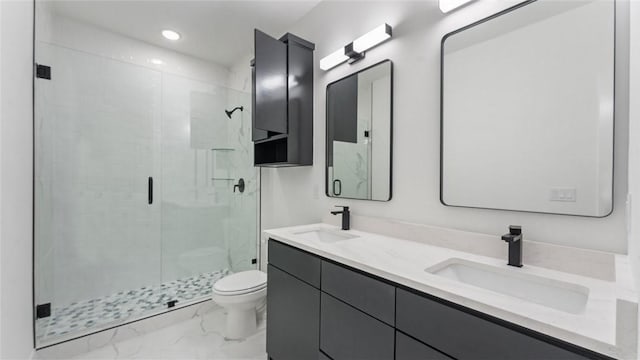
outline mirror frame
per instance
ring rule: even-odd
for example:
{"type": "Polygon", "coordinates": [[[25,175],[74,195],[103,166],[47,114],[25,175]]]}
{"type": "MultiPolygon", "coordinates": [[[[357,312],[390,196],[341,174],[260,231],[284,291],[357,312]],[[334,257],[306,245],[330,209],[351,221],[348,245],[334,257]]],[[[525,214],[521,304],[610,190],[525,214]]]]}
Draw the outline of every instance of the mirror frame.
{"type": "Polygon", "coordinates": [[[324,178],[325,186],[325,196],[334,199],[343,199],[368,201],[387,202],[391,200],[393,195],[393,143],[394,133],[393,129],[394,97],[394,87],[393,62],[389,59],[385,59],[374,64],[340,78],[327,84],[325,92],[325,157],[324,166],[325,174],[324,178]],[[389,133],[390,139],[390,147],[389,152],[390,156],[389,167],[389,194],[388,198],[383,200],[356,198],[330,196],[329,193],[328,168],[329,150],[328,142],[329,140],[329,104],[328,100],[329,92],[329,87],[334,84],[351,76],[353,76],[387,62],[390,64],[390,116],[389,120],[390,129],[389,133]]]}
{"type": "Polygon", "coordinates": [[[612,181],[611,192],[611,209],[608,213],[601,216],[549,212],[526,210],[509,209],[456,205],[451,205],[446,203],[443,198],[444,178],[443,174],[444,162],[443,154],[444,148],[444,65],[444,49],[446,40],[451,36],[512,12],[533,3],[538,2],[538,0],[526,0],[467,25],[447,33],[442,37],[440,51],[440,174],[439,199],[441,204],[448,207],[474,209],[490,210],[540,214],[570,216],[574,217],[593,218],[605,218],[611,215],[614,211],[616,205],[615,194],[616,129],[618,120],[617,115],[617,97],[618,75],[617,62],[618,42],[619,40],[618,35],[620,23],[618,21],[618,0],[613,0],[613,35],[613,109],[612,126],[613,130],[612,153],[612,168],[611,175],[612,181]]]}

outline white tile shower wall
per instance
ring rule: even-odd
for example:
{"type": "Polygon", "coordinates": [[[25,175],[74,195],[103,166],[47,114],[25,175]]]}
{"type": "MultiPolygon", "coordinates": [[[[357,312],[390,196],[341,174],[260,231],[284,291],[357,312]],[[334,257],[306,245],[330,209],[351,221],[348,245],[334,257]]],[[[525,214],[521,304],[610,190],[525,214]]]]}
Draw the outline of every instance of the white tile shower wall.
{"type": "MultiPolygon", "coordinates": [[[[501,211],[444,207],[439,201],[439,144],[440,140],[439,103],[440,41],[444,34],[502,10],[519,1],[479,1],[446,15],[440,12],[436,1],[420,2],[387,1],[383,2],[322,2],[288,31],[316,43],[315,62],[314,167],[275,169],[263,169],[262,228],[269,228],[320,221],[334,204],[349,205],[356,214],[396,219],[491,234],[503,234],[509,224],[519,224],[525,228],[527,239],[570,246],[623,253],[627,250],[625,226],[625,198],[627,190],[627,131],[628,125],[625,80],[625,34],[619,34],[617,84],[615,157],[614,212],[609,217],[601,219],[501,211]],[[393,199],[387,203],[330,199],[324,196],[325,126],[325,89],[327,84],[384,59],[391,59],[394,63],[394,110],[393,199]],[[393,39],[367,52],[366,59],[353,65],[344,64],[327,72],[320,70],[317,64],[321,58],[385,21],[393,27],[393,39]],[[353,14],[359,14],[358,21],[353,21],[353,14]],[[327,19],[331,19],[331,26],[326,26],[327,19]]],[[[235,84],[246,82],[250,75],[247,69],[243,80],[237,75],[235,84]]]]}
{"type": "Polygon", "coordinates": [[[31,237],[32,192],[31,188],[32,170],[31,162],[32,152],[32,98],[31,94],[32,64],[32,48],[33,4],[28,1],[0,1],[0,166],[0,342],[0,359],[27,359],[31,357],[33,341],[32,337],[31,276],[31,237]]]}

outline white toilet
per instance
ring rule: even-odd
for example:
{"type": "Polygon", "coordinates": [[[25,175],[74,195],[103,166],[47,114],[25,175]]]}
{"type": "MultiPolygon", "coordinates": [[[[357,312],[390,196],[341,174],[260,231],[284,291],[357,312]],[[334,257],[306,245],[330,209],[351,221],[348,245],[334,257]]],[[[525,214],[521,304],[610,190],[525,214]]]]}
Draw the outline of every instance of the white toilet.
{"type": "Polygon", "coordinates": [[[212,299],[219,305],[225,308],[227,312],[226,329],[226,338],[231,339],[242,339],[255,333],[257,329],[257,316],[256,307],[262,303],[266,296],[267,290],[267,274],[257,270],[250,270],[232,274],[217,281],[213,286],[213,292],[212,299]]]}

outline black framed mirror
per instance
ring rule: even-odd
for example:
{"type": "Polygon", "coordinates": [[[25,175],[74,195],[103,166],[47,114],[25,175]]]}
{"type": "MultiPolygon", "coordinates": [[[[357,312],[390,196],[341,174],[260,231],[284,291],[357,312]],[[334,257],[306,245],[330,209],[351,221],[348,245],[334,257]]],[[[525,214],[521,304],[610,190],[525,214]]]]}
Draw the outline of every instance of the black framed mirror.
{"type": "Polygon", "coordinates": [[[392,154],[393,64],[389,59],[376,64],[329,84],[326,91],[326,161],[325,192],[328,197],[381,201],[389,201],[392,196],[392,154]]]}
{"type": "Polygon", "coordinates": [[[608,216],[613,209],[615,21],[615,1],[576,0],[566,1],[530,0],[446,35],[442,41],[441,106],[441,201],[444,205],[595,217],[608,216]]]}

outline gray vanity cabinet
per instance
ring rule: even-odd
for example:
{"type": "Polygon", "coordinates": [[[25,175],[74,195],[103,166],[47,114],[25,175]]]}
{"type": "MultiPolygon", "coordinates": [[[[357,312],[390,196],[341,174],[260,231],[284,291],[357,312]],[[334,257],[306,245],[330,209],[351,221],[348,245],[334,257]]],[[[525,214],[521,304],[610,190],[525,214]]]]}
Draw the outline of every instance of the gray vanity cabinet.
{"type": "Polygon", "coordinates": [[[313,284],[320,284],[320,262],[319,258],[276,242],[269,241],[269,250],[267,313],[269,317],[267,323],[267,351],[271,359],[282,360],[317,359],[319,350],[320,296],[320,290],[313,284]]]}
{"type": "Polygon", "coordinates": [[[267,352],[271,360],[316,360],[390,359],[403,360],[445,360],[449,359],[532,360],[610,359],[605,356],[522,327],[432,296],[348,267],[270,239],[269,250],[267,309],[267,352]]]}

